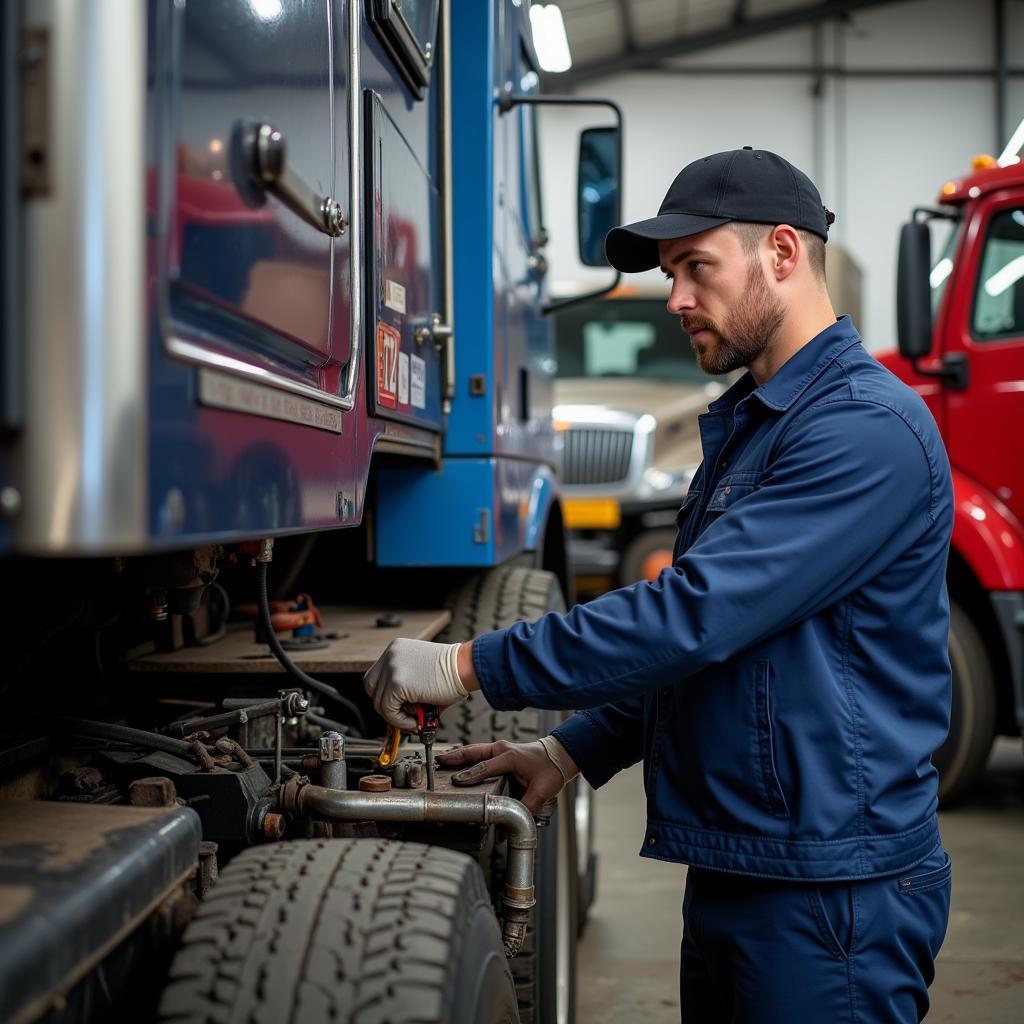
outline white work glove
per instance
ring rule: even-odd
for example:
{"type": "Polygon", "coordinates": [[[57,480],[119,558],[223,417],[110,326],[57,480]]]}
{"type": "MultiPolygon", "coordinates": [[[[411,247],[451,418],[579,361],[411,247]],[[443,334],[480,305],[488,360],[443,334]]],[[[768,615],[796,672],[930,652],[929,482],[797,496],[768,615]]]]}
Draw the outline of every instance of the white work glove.
{"type": "Polygon", "coordinates": [[[436,704],[441,710],[468,697],[457,672],[457,653],[461,644],[446,644],[403,638],[392,640],[381,656],[364,676],[364,686],[377,711],[388,723],[407,731],[417,731],[418,721],[405,706],[419,703],[436,704]]]}

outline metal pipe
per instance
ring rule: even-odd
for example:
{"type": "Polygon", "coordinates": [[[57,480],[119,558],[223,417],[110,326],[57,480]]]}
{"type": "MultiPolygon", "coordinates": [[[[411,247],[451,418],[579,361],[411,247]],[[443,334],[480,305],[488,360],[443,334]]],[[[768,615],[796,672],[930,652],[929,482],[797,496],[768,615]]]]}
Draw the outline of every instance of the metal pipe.
{"type": "Polygon", "coordinates": [[[513,958],[521,949],[525,936],[529,911],[535,904],[534,875],[537,829],[533,816],[520,801],[506,796],[467,793],[390,791],[386,793],[335,790],[310,784],[305,780],[291,780],[281,790],[281,802],[286,813],[315,816],[338,820],[365,820],[411,822],[458,822],[503,826],[509,831],[507,871],[502,901],[505,908],[503,939],[506,955],[513,958]]]}
{"type": "Polygon", "coordinates": [[[186,758],[192,758],[194,751],[192,743],[155,733],[116,724],[89,720],[58,717],[47,719],[47,724],[51,730],[68,732],[80,735],[113,740],[141,747],[158,750],[186,758]]]}

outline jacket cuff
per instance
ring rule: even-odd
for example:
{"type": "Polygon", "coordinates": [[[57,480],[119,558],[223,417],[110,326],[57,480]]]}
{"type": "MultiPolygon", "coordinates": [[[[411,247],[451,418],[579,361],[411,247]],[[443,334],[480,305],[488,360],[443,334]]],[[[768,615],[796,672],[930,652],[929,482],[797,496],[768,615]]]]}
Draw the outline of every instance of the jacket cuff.
{"type": "Polygon", "coordinates": [[[567,751],[588,783],[596,789],[608,781],[620,768],[614,758],[609,756],[607,737],[586,712],[577,712],[550,732],[567,751]]]}
{"type": "Polygon", "coordinates": [[[520,710],[525,707],[516,690],[508,673],[505,658],[505,629],[477,635],[472,642],[472,658],[474,669],[480,684],[480,690],[489,705],[498,710],[520,710]]]}

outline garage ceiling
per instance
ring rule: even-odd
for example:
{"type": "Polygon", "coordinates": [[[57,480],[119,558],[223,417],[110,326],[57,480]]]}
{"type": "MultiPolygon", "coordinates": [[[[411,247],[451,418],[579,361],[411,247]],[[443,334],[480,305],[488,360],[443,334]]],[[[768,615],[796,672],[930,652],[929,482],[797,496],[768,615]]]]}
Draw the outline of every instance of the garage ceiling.
{"type": "Polygon", "coordinates": [[[574,66],[568,73],[548,76],[549,85],[561,89],[571,88],[587,81],[632,68],[653,68],[688,54],[770,33],[839,17],[898,0],[560,0],[574,66]]]}

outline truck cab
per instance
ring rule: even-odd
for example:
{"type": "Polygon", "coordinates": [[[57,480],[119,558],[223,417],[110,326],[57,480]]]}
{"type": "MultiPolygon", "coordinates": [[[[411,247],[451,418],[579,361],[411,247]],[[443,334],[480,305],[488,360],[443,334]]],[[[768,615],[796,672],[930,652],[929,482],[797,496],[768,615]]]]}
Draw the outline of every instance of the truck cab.
{"type": "Polygon", "coordinates": [[[473,792],[457,790],[444,770],[428,793],[431,744],[533,739],[557,724],[553,713],[497,713],[474,698],[412,736],[388,737],[363,688],[363,675],[393,638],[457,641],[565,606],[571,591],[551,417],[553,362],[535,124],[540,82],[527,5],[515,0],[222,0],[85,5],[65,0],[29,0],[2,6],[0,192],[5,228],[0,260],[0,558],[4,567],[0,749],[0,889],[18,896],[0,917],[0,1020],[163,1019],[355,1020],[371,1002],[383,1019],[572,1021],[575,940],[594,890],[588,791],[577,783],[535,820],[502,781],[473,792]]]}
{"type": "Polygon", "coordinates": [[[1024,725],[1024,465],[1014,442],[1024,415],[1024,166],[1014,157],[1001,164],[987,156],[976,160],[972,172],[941,187],[935,206],[917,211],[901,233],[898,296],[899,350],[879,355],[880,360],[921,394],[939,425],[951,463],[955,501],[955,517],[948,574],[951,609],[950,656],[953,675],[952,719],[948,739],[934,758],[940,773],[940,796],[948,801],[965,792],[981,773],[995,734],[1019,735],[1024,725]]]}

